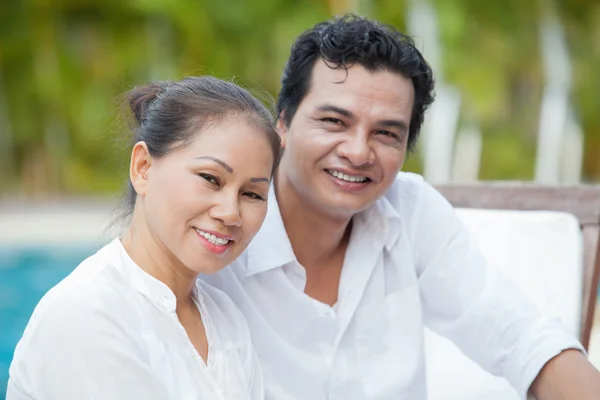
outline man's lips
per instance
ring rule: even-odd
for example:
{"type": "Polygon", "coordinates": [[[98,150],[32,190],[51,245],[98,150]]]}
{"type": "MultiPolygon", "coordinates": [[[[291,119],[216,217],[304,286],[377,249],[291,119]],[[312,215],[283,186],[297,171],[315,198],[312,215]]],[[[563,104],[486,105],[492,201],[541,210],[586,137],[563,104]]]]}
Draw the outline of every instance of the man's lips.
{"type": "Polygon", "coordinates": [[[356,183],[368,183],[373,181],[373,179],[367,175],[359,173],[341,169],[325,169],[325,172],[336,178],[347,182],[356,183]]]}

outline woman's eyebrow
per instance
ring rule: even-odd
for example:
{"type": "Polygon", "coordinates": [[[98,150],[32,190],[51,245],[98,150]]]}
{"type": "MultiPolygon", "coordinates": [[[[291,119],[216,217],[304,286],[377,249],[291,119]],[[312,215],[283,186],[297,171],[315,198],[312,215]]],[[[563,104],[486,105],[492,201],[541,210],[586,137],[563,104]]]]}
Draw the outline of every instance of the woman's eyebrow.
{"type": "MultiPolygon", "coordinates": [[[[201,156],[194,158],[197,159],[207,159],[215,162],[222,166],[225,169],[230,173],[233,173],[233,168],[223,161],[215,157],[209,156],[201,156]]],[[[270,183],[269,179],[265,177],[260,177],[256,178],[251,178],[250,181],[253,182],[263,182],[270,183]]]]}
{"type": "Polygon", "coordinates": [[[259,177],[261,178],[251,178],[250,181],[253,182],[264,182],[262,181],[269,183],[270,183],[270,181],[269,179],[264,177],[259,177]]]}
{"type": "Polygon", "coordinates": [[[219,164],[230,173],[233,173],[233,168],[223,161],[215,157],[209,156],[198,156],[200,157],[196,157],[196,159],[207,159],[215,162],[219,164]]]}

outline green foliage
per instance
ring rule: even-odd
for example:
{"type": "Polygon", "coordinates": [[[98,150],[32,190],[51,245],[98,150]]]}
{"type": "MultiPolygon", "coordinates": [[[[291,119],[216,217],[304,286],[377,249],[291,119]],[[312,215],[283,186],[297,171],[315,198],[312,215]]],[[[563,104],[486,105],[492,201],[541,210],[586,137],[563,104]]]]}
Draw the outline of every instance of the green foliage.
{"type": "MultiPolygon", "coordinates": [[[[133,86],[154,79],[178,79],[189,74],[212,74],[222,78],[234,78],[246,86],[265,89],[274,96],[278,92],[280,75],[295,36],[318,21],[353,8],[405,30],[406,4],[397,0],[326,1],[310,0],[113,0],[5,0],[0,7],[0,192],[21,192],[31,195],[90,193],[113,193],[123,186],[128,154],[127,130],[119,106],[120,95],[133,86]]],[[[530,179],[532,175],[539,104],[544,83],[539,51],[539,19],[551,1],[527,2],[512,0],[489,2],[474,0],[433,0],[440,19],[440,33],[444,46],[443,63],[447,82],[459,87],[463,94],[465,118],[478,121],[485,136],[481,177],[489,179],[530,179]]],[[[600,3],[593,0],[558,0],[555,4],[568,36],[575,74],[574,103],[586,134],[585,177],[600,180],[600,163],[595,161],[595,152],[600,146],[600,73],[600,3]]],[[[407,169],[419,170],[418,156],[412,156],[407,163],[407,169]]]]}

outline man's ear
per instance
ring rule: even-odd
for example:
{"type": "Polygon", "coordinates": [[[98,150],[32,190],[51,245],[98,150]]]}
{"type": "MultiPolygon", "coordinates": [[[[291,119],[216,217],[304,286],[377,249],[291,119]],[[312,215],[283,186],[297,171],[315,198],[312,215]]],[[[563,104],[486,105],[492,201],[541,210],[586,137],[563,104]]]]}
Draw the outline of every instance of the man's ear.
{"type": "Polygon", "coordinates": [[[276,128],[278,135],[279,133],[282,148],[286,149],[285,148],[287,129],[286,125],[284,121],[284,111],[282,111],[279,116],[276,124],[276,128]]]}
{"type": "Polygon", "coordinates": [[[152,163],[152,157],[145,142],[141,141],[135,144],[132,150],[130,165],[130,180],[134,189],[138,196],[143,196],[146,194],[149,171],[152,163]]]}

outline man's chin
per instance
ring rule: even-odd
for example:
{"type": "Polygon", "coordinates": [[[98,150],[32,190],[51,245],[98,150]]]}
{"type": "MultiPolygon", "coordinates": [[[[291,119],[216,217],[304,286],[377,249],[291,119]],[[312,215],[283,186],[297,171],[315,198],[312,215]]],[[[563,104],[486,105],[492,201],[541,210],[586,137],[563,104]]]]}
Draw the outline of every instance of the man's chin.
{"type": "Polygon", "coordinates": [[[366,199],[349,199],[337,199],[329,199],[323,202],[323,211],[327,211],[325,213],[330,215],[336,218],[345,218],[350,219],[355,215],[368,208],[373,202],[366,199]]]}
{"type": "Polygon", "coordinates": [[[310,205],[308,208],[321,215],[338,219],[350,219],[356,214],[368,208],[376,199],[372,190],[361,193],[351,193],[343,191],[329,185],[315,185],[314,190],[308,193],[304,200],[304,205],[310,205]]]}

